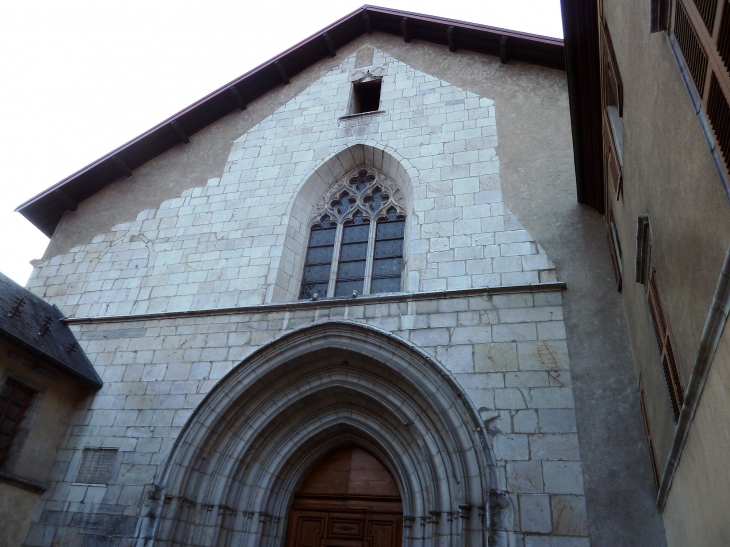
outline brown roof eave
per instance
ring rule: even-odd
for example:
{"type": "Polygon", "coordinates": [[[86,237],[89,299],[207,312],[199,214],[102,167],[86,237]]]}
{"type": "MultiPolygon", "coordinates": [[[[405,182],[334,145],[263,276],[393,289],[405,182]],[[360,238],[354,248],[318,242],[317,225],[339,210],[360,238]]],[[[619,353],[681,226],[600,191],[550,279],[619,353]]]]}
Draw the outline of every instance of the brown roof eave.
{"type": "Polygon", "coordinates": [[[250,71],[216,90],[147,131],[23,203],[15,209],[50,238],[66,210],[75,210],[78,204],[121,177],[131,175],[135,169],[171,148],[222,117],[259,97],[319,61],[330,55],[330,43],[335,51],[369,30],[404,36],[408,40],[415,39],[502,57],[503,61],[514,60],[564,70],[565,62],[562,40],[476,24],[380,7],[365,5],[250,71]]]}

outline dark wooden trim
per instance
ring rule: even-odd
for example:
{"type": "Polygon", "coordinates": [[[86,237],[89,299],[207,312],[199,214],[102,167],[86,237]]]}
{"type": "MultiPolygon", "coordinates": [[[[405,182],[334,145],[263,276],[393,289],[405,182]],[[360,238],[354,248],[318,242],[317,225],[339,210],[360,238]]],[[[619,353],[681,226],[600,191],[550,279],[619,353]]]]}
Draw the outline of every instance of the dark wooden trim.
{"type": "Polygon", "coordinates": [[[509,36],[502,36],[500,39],[500,60],[502,64],[507,64],[509,61],[509,57],[508,42],[509,36]]]}
{"type": "Polygon", "coordinates": [[[233,85],[228,88],[235,100],[241,110],[246,110],[246,105],[241,95],[235,86],[234,87],[233,85]]]}
{"type": "Polygon", "coordinates": [[[183,143],[188,144],[190,141],[188,136],[183,129],[179,123],[175,120],[170,122],[170,125],[175,132],[183,143]]]}
{"type": "Polygon", "coordinates": [[[565,57],[568,86],[578,202],[585,204],[604,214],[604,187],[602,134],[598,7],[596,0],[561,0],[565,48],[565,57]]]}
{"type": "Polygon", "coordinates": [[[450,52],[456,52],[457,49],[455,33],[455,26],[451,25],[447,29],[447,41],[450,52]]]}
{"type": "Polygon", "coordinates": [[[401,19],[401,24],[402,34],[405,42],[408,43],[411,41],[412,37],[410,29],[410,25],[408,17],[403,16],[401,19]]]}
{"type": "Polygon", "coordinates": [[[322,33],[322,37],[324,41],[328,51],[330,57],[335,57],[336,55],[336,51],[334,45],[330,36],[327,32],[322,33]]]}
{"type": "Polygon", "coordinates": [[[124,161],[117,155],[112,157],[113,162],[118,168],[121,173],[127,177],[132,177],[133,173],[124,161]]]}
{"type": "Polygon", "coordinates": [[[369,15],[368,10],[364,10],[362,13],[362,18],[365,28],[365,29],[368,34],[372,34],[373,30],[369,15]]]}
{"type": "Polygon", "coordinates": [[[66,209],[64,210],[76,211],[78,207],[78,204],[60,188],[57,188],[53,193],[55,199],[66,209]]]}
{"type": "Polygon", "coordinates": [[[286,70],[280,60],[277,60],[273,63],[276,68],[283,83],[287,86],[290,82],[290,80],[286,70]]]}

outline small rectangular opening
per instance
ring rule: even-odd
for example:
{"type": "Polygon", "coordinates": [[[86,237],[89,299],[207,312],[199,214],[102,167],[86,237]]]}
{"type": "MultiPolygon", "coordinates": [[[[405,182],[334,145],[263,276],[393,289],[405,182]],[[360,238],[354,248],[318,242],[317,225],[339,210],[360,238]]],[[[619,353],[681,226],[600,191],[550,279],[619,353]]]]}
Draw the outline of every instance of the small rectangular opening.
{"type": "Polygon", "coordinates": [[[352,110],[349,114],[357,114],[378,111],[380,103],[381,79],[371,80],[371,81],[353,84],[353,97],[352,110]]]}

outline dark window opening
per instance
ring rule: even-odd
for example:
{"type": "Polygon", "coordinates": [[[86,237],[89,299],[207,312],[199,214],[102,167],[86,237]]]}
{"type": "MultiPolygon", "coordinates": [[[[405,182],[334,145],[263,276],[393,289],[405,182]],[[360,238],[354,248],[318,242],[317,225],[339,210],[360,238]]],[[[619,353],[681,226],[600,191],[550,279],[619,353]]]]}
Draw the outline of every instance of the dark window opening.
{"type": "Polygon", "coordinates": [[[12,379],[8,379],[0,392],[0,464],[9,456],[13,442],[27,411],[35,391],[28,387],[12,379]]]}
{"type": "Polygon", "coordinates": [[[353,109],[352,114],[357,114],[378,111],[380,103],[381,81],[382,80],[378,79],[367,82],[353,84],[353,109]]]}
{"type": "Polygon", "coordinates": [[[395,208],[387,211],[387,217],[377,223],[374,254],[373,275],[371,293],[379,293],[398,292],[400,288],[401,275],[403,266],[403,248],[405,219],[396,215],[395,208]]]}

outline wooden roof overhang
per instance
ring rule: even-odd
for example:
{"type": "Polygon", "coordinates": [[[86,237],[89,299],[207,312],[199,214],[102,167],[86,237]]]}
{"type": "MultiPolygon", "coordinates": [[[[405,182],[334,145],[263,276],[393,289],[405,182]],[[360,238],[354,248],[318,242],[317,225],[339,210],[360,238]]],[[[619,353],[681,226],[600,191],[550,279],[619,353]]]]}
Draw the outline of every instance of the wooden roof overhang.
{"type": "Polygon", "coordinates": [[[236,109],[244,109],[246,105],[279,85],[289,83],[290,78],[328,56],[335,56],[337,50],[365,33],[380,32],[402,36],[407,43],[413,39],[448,46],[451,51],[462,49],[500,57],[503,62],[514,60],[564,70],[565,62],[562,40],[492,27],[380,7],[365,5],[273,58],[213,92],[139,136],[85,167],[15,208],[47,236],[52,235],[66,210],[76,210],[78,204],[121,177],[132,175],[135,169],[181,142],[188,142],[192,135],[236,109]]]}
{"type": "Polygon", "coordinates": [[[598,3],[594,0],[561,0],[566,66],[571,118],[578,202],[585,204],[603,213],[605,205],[603,167],[601,97],[600,76],[598,3]]]}

